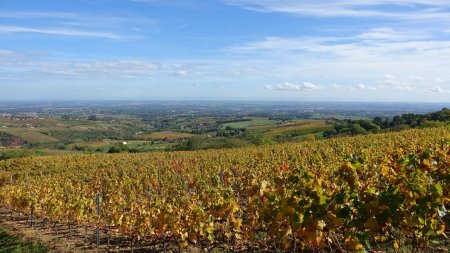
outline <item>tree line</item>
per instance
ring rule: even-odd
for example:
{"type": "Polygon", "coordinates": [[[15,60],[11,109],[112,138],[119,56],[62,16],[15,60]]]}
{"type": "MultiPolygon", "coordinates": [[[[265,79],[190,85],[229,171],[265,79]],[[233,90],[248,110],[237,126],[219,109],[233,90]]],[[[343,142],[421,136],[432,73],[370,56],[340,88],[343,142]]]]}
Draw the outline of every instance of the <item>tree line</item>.
{"type": "Polygon", "coordinates": [[[412,113],[395,116],[391,118],[375,117],[374,119],[362,120],[336,120],[333,124],[333,128],[324,132],[324,137],[329,137],[337,135],[355,135],[371,133],[376,133],[390,131],[398,131],[411,128],[436,127],[446,125],[450,123],[450,109],[444,107],[442,110],[425,114],[412,114],[412,113]]]}

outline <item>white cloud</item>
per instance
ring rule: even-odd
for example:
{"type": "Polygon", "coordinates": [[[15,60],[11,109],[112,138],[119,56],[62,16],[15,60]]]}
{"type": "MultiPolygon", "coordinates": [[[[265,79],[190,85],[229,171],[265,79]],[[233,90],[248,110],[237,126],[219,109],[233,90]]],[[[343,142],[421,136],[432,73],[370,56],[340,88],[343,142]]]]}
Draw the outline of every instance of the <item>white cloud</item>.
{"type": "Polygon", "coordinates": [[[91,14],[87,13],[65,12],[24,12],[26,11],[18,12],[11,11],[5,12],[0,12],[0,18],[9,19],[48,20],[46,21],[50,20],[54,23],[61,24],[65,24],[73,26],[80,26],[89,27],[98,26],[105,26],[121,24],[127,24],[129,28],[130,24],[137,24],[154,25],[158,23],[156,20],[147,17],[132,15],[133,16],[105,15],[100,15],[97,13],[91,14]]]}
{"type": "Polygon", "coordinates": [[[123,39],[138,39],[150,32],[156,32],[158,29],[159,22],[146,16],[141,16],[134,14],[123,14],[107,15],[96,13],[82,12],[84,13],[72,12],[32,11],[0,11],[0,18],[3,22],[0,26],[0,33],[8,34],[9,33],[33,33],[57,36],[71,36],[110,39],[118,40],[123,39]],[[25,20],[28,25],[23,25],[25,20]]]}
{"type": "Polygon", "coordinates": [[[0,50],[0,57],[9,57],[16,56],[16,55],[13,51],[7,50],[0,50]]]}
{"type": "Polygon", "coordinates": [[[331,17],[358,17],[362,18],[375,17],[397,19],[443,19],[447,19],[449,14],[448,7],[450,7],[450,2],[445,0],[368,0],[364,1],[358,0],[336,0],[332,1],[324,0],[304,0],[300,1],[292,0],[223,0],[226,4],[235,5],[250,10],[262,12],[275,12],[306,16],[331,17]]]}
{"type": "Polygon", "coordinates": [[[53,19],[80,19],[81,15],[75,13],[65,12],[17,12],[10,11],[6,12],[0,12],[0,17],[3,18],[24,19],[46,18],[53,19]]]}
{"type": "Polygon", "coordinates": [[[402,41],[421,40],[425,39],[430,38],[430,36],[425,34],[420,34],[409,32],[401,32],[389,27],[382,27],[378,28],[374,28],[367,31],[356,36],[357,38],[367,42],[368,41],[386,41],[384,42],[391,41],[402,41]]]}
{"type": "Polygon", "coordinates": [[[426,40],[422,40],[422,38],[405,32],[397,32],[402,35],[395,39],[386,39],[390,36],[386,36],[382,41],[366,35],[377,29],[372,29],[365,33],[358,34],[354,36],[336,37],[296,37],[292,38],[274,37],[268,37],[260,41],[249,42],[229,48],[232,53],[283,52],[301,52],[321,54],[344,57],[352,57],[369,60],[392,56],[415,56],[420,54],[426,56],[443,56],[442,54],[450,57],[450,40],[446,40],[430,38],[426,40]]]}
{"type": "Polygon", "coordinates": [[[436,84],[440,84],[444,82],[444,80],[440,78],[435,78],[434,81],[436,84]]]}
{"type": "Polygon", "coordinates": [[[420,82],[425,80],[425,78],[421,76],[411,76],[409,79],[413,81],[420,81],[420,82]]]}
{"type": "Polygon", "coordinates": [[[356,88],[362,90],[378,91],[377,90],[377,88],[372,86],[368,86],[364,84],[361,83],[357,85],[356,88]]]}
{"type": "Polygon", "coordinates": [[[93,37],[111,39],[122,39],[122,36],[113,33],[101,32],[85,31],[69,29],[61,28],[33,28],[14,26],[0,26],[0,33],[36,33],[53,35],[70,36],[93,37]]]}
{"type": "Polygon", "coordinates": [[[26,58],[25,59],[5,62],[0,62],[0,66],[2,66],[9,79],[41,79],[52,80],[57,79],[80,80],[127,79],[150,79],[154,73],[159,68],[158,64],[143,61],[131,60],[103,61],[86,61],[72,62],[50,61],[31,61],[26,58]]]}
{"type": "MultiPolygon", "coordinates": [[[[317,79],[317,77],[327,75],[335,82],[344,83],[350,83],[356,80],[378,84],[369,88],[384,91],[389,89],[420,93],[430,88],[424,80],[434,80],[437,75],[445,80],[450,78],[448,71],[450,67],[450,41],[429,35],[417,36],[416,34],[394,29],[386,29],[397,36],[388,36],[378,39],[376,35],[366,36],[374,31],[382,31],[382,29],[371,29],[365,32],[351,36],[335,37],[268,37],[262,40],[244,43],[230,48],[229,52],[237,56],[263,59],[267,62],[276,62],[272,66],[277,69],[266,68],[272,73],[285,75],[284,78],[295,78],[300,69],[304,78],[317,79]]],[[[352,88],[345,84],[343,88],[352,88]]]]}
{"type": "Polygon", "coordinates": [[[324,49],[316,47],[320,45],[331,42],[335,39],[331,38],[323,37],[312,37],[290,38],[272,37],[268,37],[261,41],[250,42],[230,48],[230,52],[242,53],[246,53],[260,51],[274,51],[278,50],[283,51],[301,51],[299,50],[308,51],[321,51],[324,49]]]}
{"type": "Polygon", "coordinates": [[[412,88],[412,87],[411,83],[407,80],[399,80],[394,77],[394,76],[385,74],[384,76],[383,74],[384,80],[380,81],[381,84],[398,90],[411,90],[412,88]]]}
{"type": "Polygon", "coordinates": [[[320,86],[309,82],[306,82],[298,84],[290,83],[291,82],[287,82],[273,86],[271,85],[266,85],[265,88],[271,90],[313,90],[320,89],[320,86]]]}
{"type": "Polygon", "coordinates": [[[180,77],[184,77],[188,76],[188,71],[183,69],[182,70],[178,70],[174,72],[174,75],[180,77]]]}
{"type": "Polygon", "coordinates": [[[388,74],[384,74],[383,77],[386,79],[391,80],[396,78],[392,75],[388,74]]]}
{"type": "Polygon", "coordinates": [[[435,93],[450,93],[450,89],[445,89],[440,86],[437,86],[432,88],[428,91],[435,93]]]}

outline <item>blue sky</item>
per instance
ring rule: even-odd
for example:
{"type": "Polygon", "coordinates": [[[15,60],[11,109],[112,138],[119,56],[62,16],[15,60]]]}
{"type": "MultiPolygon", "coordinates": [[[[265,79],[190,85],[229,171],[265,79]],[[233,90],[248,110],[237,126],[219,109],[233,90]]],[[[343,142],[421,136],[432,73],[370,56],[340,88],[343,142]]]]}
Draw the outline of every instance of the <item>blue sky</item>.
{"type": "Polygon", "coordinates": [[[134,100],[177,99],[334,101],[401,101],[446,102],[450,100],[450,0],[339,0],[333,1],[315,0],[59,0],[0,0],[0,100],[134,100]]]}

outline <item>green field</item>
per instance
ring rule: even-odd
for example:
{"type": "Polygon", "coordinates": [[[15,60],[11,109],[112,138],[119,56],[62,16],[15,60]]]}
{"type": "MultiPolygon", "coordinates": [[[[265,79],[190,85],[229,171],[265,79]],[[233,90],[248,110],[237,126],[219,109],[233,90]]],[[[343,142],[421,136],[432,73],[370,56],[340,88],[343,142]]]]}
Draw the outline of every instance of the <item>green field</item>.
{"type": "Polygon", "coordinates": [[[225,129],[227,127],[238,128],[248,128],[258,126],[271,126],[276,125],[280,123],[280,121],[267,119],[268,118],[250,118],[250,120],[246,121],[240,121],[224,123],[220,125],[221,130],[222,129],[225,129]]]}
{"type": "Polygon", "coordinates": [[[193,134],[176,132],[166,131],[162,131],[164,132],[156,132],[151,134],[147,134],[137,135],[136,138],[139,139],[165,139],[163,138],[172,139],[180,139],[192,137],[194,136],[193,134]]]}

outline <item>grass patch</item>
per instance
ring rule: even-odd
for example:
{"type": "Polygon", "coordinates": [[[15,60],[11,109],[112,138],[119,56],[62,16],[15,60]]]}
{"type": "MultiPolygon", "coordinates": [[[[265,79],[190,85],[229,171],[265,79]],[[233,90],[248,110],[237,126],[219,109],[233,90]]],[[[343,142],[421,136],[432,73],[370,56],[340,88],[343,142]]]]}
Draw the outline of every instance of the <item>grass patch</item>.
{"type": "Polygon", "coordinates": [[[26,253],[39,253],[50,252],[45,246],[28,241],[24,241],[20,238],[9,234],[5,231],[0,229],[0,253],[26,253]]]}
{"type": "Polygon", "coordinates": [[[279,121],[267,119],[265,118],[253,118],[253,119],[246,121],[242,121],[230,122],[222,124],[220,126],[221,129],[225,129],[226,127],[239,128],[247,128],[257,126],[263,126],[276,125],[280,122],[279,121]]]}
{"type": "Polygon", "coordinates": [[[157,132],[150,134],[136,135],[136,139],[165,139],[163,138],[172,139],[180,139],[192,137],[195,135],[188,133],[183,133],[175,132],[165,131],[163,132],[157,132]]]}
{"type": "Polygon", "coordinates": [[[106,146],[109,147],[118,142],[120,141],[116,141],[110,140],[111,141],[103,140],[99,140],[99,141],[81,142],[79,142],[68,145],[69,149],[72,149],[77,146],[84,146],[92,148],[102,148],[106,146]]]}

